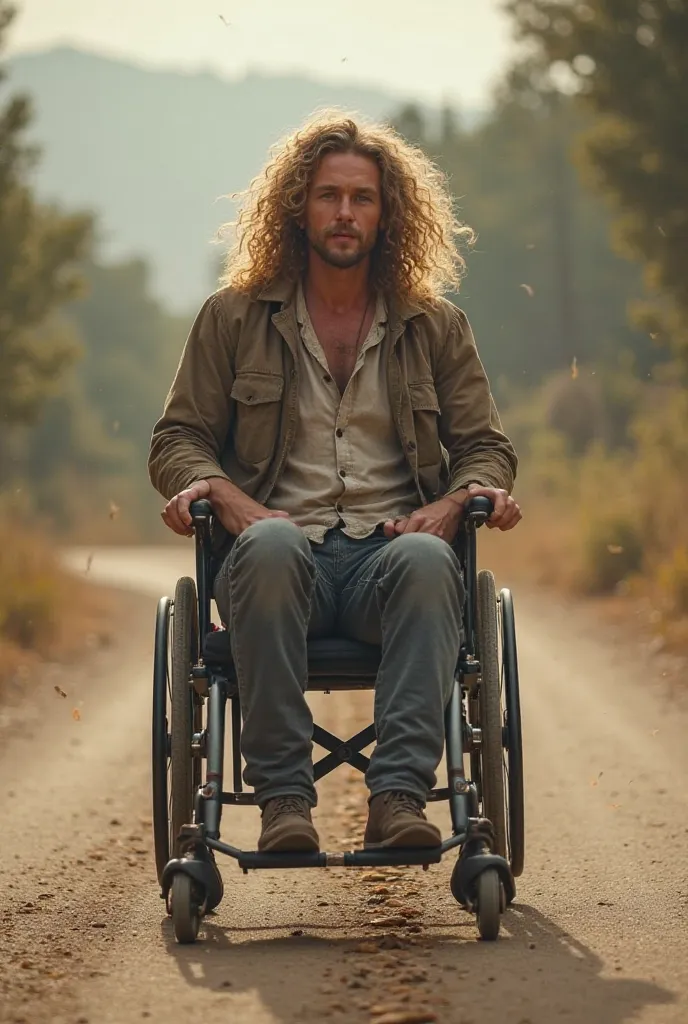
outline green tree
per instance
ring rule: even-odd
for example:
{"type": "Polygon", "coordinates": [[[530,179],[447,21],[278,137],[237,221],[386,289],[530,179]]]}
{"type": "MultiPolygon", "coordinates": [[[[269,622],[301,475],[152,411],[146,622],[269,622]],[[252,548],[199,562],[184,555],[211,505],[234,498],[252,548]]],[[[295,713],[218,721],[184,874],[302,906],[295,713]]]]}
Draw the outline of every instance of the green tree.
{"type": "Polygon", "coordinates": [[[653,307],[643,306],[638,311],[638,319],[649,331],[662,333],[688,358],[688,112],[688,0],[508,0],[505,7],[512,13],[520,37],[537,47],[532,74],[548,77],[552,84],[570,88],[596,115],[596,121],[584,136],[581,155],[589,177],[606,195],[616,214],[616,240],[622,253],[644,264],[646,286],[657,297],[653,307]]]}
{"type": "MultiPolygon", "coordinates": [[[[11,95],[0,108],[0,408],[1,412],[0,447],[4,450],[10,426],[33,422],[60,375],[78,353],[74,340],[59,322],[56,312],[77,294],[81,279],[78,263],[88,248],[91,232],[91,217],[81,214],[66,216],[55,208],[37,203],[30,186],[30,172],[37,159],[37,150],[25,143],[25,132],[32,118],[28,98],[11,95]]],[[[0,0],[0,47],[15,11],[5,0],[0,0]]],[[[0,66],[0,86],[7,73],[0,66]]]]}
{"type": "Polygon", "coordinates": [[[590,371],[603,364],[615,364],[620,350],[632,351],[638,371],[646,373],[658,356],[648,336],[626,323],[626,303],[642,291],[639,270],[612,252],[609,240],[610,217],[603,202],[579,181],[571,166],[570,153],[577,135],[591,120],[567,98],[545,93],[532,83],[524,65],[518,65],[499,86],[491,112],[473,128],[462,127],[460,119],[445,110],[438,129],[433,131],[414,109],[405,108],[394,121],[405,136],[419,143],[446,171],[462,217],[478,232],[478,242],[468,257],[468,272],[458,299],[474,323],[482,357],[496,387],[502,377],[508,385],[534,385],[554,371],[569,371],[574,359],[590,371]]]}
{"type": "Polygon", "coordinates": [[[89,260],[83,267],[87,295],[69,305],[66,314],[79,343],[82,357],[62,378],[59,392],[47,404],[35,426],[26,435],[21,461],[38,509],[63,530],[77,524],[82,532],[106,522],[112,500],[135,531],[143,535],[159,526],[159,501],[148,481],[146,462],[152,428],[161,411],[188,329],[188,319],[170,315],[151,293],[149,269],[143,260],[133,259],[108,265],[89,260]],[[80,496],[75,504],[74,491],[80,496]]]}

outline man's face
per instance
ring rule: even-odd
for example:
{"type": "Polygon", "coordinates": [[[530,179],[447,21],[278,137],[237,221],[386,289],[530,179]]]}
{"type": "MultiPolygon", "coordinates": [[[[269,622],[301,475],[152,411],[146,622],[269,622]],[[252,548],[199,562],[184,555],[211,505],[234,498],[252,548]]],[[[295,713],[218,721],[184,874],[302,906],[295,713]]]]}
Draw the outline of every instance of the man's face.
{"type": "Polygon", "coordinates": [[[311,183],[305,210],[305,229],[310,246],[328,265],[342,269],[350,268],[362,262],[374,249],[382,219],[382,204],[379,168],[373,159],[354,153],[331,153],[323,157],[311,183]]]}

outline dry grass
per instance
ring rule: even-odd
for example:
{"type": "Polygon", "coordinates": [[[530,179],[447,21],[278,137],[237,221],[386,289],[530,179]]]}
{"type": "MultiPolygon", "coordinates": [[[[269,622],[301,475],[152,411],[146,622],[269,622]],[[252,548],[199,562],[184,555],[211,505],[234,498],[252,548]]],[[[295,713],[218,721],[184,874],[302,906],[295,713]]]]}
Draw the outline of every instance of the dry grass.
{"type": "Polygon", "coordinates": [[[11,684],[20,685],[32,666],[45,661],[70,661],[89,649],[110,643],[108,623],[110,606],[107,593],[65,573],[59,565],[50,539],[37,530],[17,528],[15,524],[0,523],[0,530],[5,541],[0,547],[0,694],[11,684]]]}
{"type": "Polygon", "coordinates": [[[562,445],[560,437],[540,428],[530,435],[523,457],[524,469],[516,491],[524,511],[524,519],[514,532],[505,536],[481,531],[479,548],[481,564],[489,565],[506,584],[529,583],[585,598],[601,616],[619,622],[624,618],[657,649],[688,657],[688,496],[688,402],[680,391],[637,418],[633,427],[636,443],[630,448],[610,452],[598,443],[591,445],[582,456],[574,456],[562,445]]]}

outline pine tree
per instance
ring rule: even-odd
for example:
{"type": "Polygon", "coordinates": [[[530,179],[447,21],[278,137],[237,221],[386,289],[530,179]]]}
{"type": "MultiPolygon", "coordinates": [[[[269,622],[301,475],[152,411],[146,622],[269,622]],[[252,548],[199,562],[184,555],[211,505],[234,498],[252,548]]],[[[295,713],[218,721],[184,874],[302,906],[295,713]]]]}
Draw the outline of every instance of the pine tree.
{"type": "MultiPolygon", "coordinates": [[[[0,452],[4,449],[9,428],[15,425],[32,423],[62,372],[79,352],[73,338],[57,319],[57,311],[78,293],[81,280],[78,263],[89,249],[92,222],[89,214],[65,215],[55,208],[39,203],[33,194],[30,183],[30,173],[38,157],[36,149],[25,142],[25,132],[31,120],[31,106],[26,96],[9,96],[0,107],[0,452]]],[[[0,0],[0,50],[16,10],[4,0],[0,0]]],[[[0,88],[7,76],[6,70],[0,66],[0,88]]]]}
{"type": "Polygon", "coordinates": [[[540,73],[547,72],[552,82],[569,85],[596,114],[596,123],[583,140],[582,156],[589,177],[608,197],[616,213],[616,241],[623,254],[644,263],[646,284],[658,301],[637,313],[648,330],[661,332],[688,359],[688,103],[688,0],[508,0],[505,6],[513,14],[520,37],[537,45],[540,73]]]}

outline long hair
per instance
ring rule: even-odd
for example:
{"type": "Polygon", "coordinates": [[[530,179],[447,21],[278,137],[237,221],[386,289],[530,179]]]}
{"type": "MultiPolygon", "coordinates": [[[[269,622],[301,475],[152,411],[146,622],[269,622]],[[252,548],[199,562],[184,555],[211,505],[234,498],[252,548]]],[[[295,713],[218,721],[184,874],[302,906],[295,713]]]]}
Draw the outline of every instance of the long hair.
{"type": "Polygon", "coordinates": [[[312,117],[304,126],[277,145],[263,171],[239,197],[243,200],[236,221],[224,226],[236,232],[226,259],[222,282],[253,296],[279,277],[294,283],[303,273],[307,265],[308,245],[304,230],[298,225],[303,216],[310,184],[321,159],[328,153],[354,153],[372,158],[380,169],[384,227],[380,231],[371,262],[372,284],[387,296],[424,305],[432,304],[444,291],[457,290],[466,266],[458,245],[474,241],[471,229],[458,221],[443,172],[417,147],[410,144],[389,126],[361,123],[345,113],[325,111],[312,117]]]}

